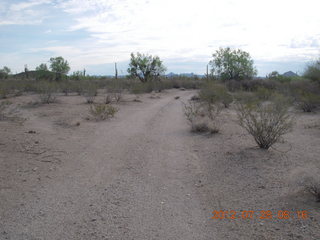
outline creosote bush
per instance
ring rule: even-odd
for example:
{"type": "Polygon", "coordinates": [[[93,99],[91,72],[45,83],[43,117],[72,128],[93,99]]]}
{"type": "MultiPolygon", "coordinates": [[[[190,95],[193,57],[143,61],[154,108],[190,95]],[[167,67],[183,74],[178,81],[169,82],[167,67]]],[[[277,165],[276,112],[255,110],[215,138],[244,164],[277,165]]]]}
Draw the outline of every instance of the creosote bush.
{"type": "Polygon", "coordinates": [[[191,101],[191,100],[187,102],[189,103],[183,103],[184,111],[184,113],[191,127],[191,131],[194,132],[209,132],[212,134],[217,133],[219,132],[220,122],[219,116],[221,112],[222,108],[222,104],[214,104],[196,101],[191,101]]]}
{"type": "Polygon", "coordinates": [[[205,84],[204,84],[200,90],[199,95],[199,99],[200,97],[201,101],[206,102],[210,104],[221,103],[226,107],[224,108],[228,108],[231,103],[232,103],[233,99],[232,95],[228,93],[227,89],[224,85],[215,83],[213,82],[209,82],[205,84]]]}
{"type": "Polygon", "coordinates": [[[94,104],[90,106],[90,113],[97,121],[104,120],[114,117],[115,113],[118,111],[117,108],[113,107],[112,105],[106,104],[94,104]]]}
{"type": "Polygon", "coordinates": [[[251,102],[243,103],[245,102],[237,102],[237,109],[238,121],[241,126],[246,129],[249,134],[252,135],[255,141],[261,149],[268,149],[274,144],[280,140],[281,136],[290,131],[293,123],[292,117],[288,113],[288,106],[284,98],[279,96],[274,99],[268,102],[263,103],[251,102]]]}

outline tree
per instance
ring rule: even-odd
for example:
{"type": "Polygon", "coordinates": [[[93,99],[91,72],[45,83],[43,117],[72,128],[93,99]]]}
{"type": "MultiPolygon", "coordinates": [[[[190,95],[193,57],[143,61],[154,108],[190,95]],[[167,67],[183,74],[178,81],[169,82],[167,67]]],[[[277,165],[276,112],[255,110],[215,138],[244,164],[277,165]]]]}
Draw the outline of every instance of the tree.
{"type": "Polygon", "coordinates": [[[0,79],[6,79],[9,75],[11,71],[10,68],[9,68],[5,66],[1,69],[0,70],[0,79]]]}
{"type": "Polygon", "coordinates": [[[166,69],[159,57],[157,56],[148,55],[137,53],[136,56],[132,53],[131,52],[131,57],[129,67],[127,71],[133,77],[137,77],[142,82],[147,82],[153,79],[158,77],[162,74],[165,73],[166,69]]]}
{"type": "Polygon", "coordinates": [[[69,72],[70,68],[68,61],[64,60],[64,58],[60,56],[59,57],[51,58],[50,59],[50,67],[53,72],[55,72],[56,76],[56,80],[61,80],[62,76],[63,75],[67,74],[69,72]]]}
{"type": "Polygon", "coordinates": [[[42,63],[40,65],[36,67],[36,71],[48,71],[48,68],[46,64],[42,63]]]}
{"type": "Polygon", "coordinates": [[[274,71],[270,73],[266,76],[266,78],[271,79],[277,79],[281,76],[278,71],[274,71]]]}
{"type": "Polygon", "coordinates": [[[320,59],[316,61],[315,62],[308,65],[304,73],[304,77],[305,77],[311,80],[319,83],[320,85],[320,59]]]}
{"type": "Polygon", "coordinates": [[[255,76],[257,72],[253,65],[253,61],[250,56],[250,54],[244,51],[237,49],[232,50],[232,49],[228,47],[226,48],[221,48],[213,54],[213,59],[209,63],[212,68],[211,70],[213,75],[222,80],[237,80],[250,79],[255,76]]]}

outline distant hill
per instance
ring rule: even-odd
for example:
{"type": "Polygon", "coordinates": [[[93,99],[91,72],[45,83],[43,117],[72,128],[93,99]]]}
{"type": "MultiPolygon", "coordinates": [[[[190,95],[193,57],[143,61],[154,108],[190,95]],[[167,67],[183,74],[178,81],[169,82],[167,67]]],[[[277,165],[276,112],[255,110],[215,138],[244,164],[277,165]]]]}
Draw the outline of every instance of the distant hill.
{"type": "Polygon", "coordinates": [[[289,77],[295,77],[299,76],[299,75],[291,71],[290,71],[283,73],[282,76],[289,77]]]}

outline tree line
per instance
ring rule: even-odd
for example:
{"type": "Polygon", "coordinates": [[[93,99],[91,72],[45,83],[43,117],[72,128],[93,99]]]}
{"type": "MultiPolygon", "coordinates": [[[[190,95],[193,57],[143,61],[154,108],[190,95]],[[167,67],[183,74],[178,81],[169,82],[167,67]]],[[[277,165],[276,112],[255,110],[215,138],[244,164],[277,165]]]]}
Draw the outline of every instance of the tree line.
{"type": "MultiPolygon", "coordinates": [[[[257,70],[254,65],[254,62],[249,53],[240,49],[232,49],[228,47],[225,48],[220,48],[212,55],[212,59],[208,64],[210,67],[210,74],[207,68],[206,78],[210,78],[225,81],[232,80],[237,81],[253,79],[257,74],[257,70]]],[[[165,73],[167,69],[159,57],[146,54],[142,54],[138,52],[137,54],[132,53],[127,71],[130,77],[139,79],[143,83],[155,80],[159,80],[161,76],[165,73]]],[[[70,70],[69,62],[60,56],[50,58],[49,63],[50,63],[49,68],[45,62],[36,67],[36,71],[41,74],[41,73],[46,77],[46,73],[50,71],[54,73],[55,80],[60,81],[70,70]]],[[[320,82],[320,60],[308,65],[304,75],[308,78],[320,82]]],[[[7,78],[11,72],[9,68],[5,66],[0,71],[0,79],[7,78]]],[[[77,71],[72,74],[76,79],[86,75],[85,69],[82,71],[77,71]]],[[[273,78],[280,75],[275,71],[269,74],[273,78]]],[[[117,69],[115,66],[116,77],[117,79],[117,69]]],[[[24,71],[28,71],[26,67],[24,71]]]]}

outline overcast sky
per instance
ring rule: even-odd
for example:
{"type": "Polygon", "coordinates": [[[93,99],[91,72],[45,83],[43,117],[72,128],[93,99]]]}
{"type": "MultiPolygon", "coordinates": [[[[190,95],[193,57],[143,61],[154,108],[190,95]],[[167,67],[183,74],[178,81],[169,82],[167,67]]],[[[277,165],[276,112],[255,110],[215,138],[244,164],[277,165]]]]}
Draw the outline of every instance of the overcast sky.
{"type": "Polygon", "coordinates": [[[141,52],[159,56],[167,67],[169,72],[191,72],[203,74],[212,55],[219,47],[227,47],[240,48],[250,53],[255,62],[259,76],[264,76],[275,69],[282,73],[290,70],[301,73],[307,63],[314,60],[320,56],[320,0],[213,0],[32,0],[28,1],[16,0],[1,0],[0,9],[0,68],[7,65],[14,72],[21,72],[27,63],[29,69],[33,69],[41,63],[47,63],[50,57],[62,56],[69,61],[72,71],[81,70],[86,67],[88,73],[100,75],[113,74],[113,63],[118,62],[120,74],[126,74],[127,65],[131,52],[141,52]]]}

